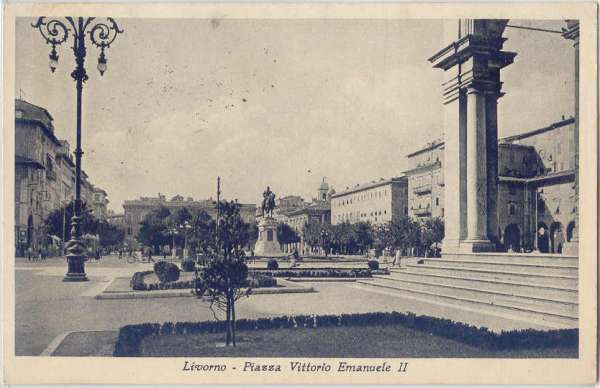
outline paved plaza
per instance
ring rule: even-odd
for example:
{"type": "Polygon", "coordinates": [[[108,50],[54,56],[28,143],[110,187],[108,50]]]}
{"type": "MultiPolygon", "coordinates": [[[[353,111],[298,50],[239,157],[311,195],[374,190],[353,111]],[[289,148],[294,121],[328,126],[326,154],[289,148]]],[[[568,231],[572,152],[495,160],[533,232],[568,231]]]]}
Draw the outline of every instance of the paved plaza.
{"type": "MultiPolygon", "coordinates": [[[[90,282],[66,283],[61,281],[67,266],[64,258],[51,258],[44,262],[30,262],[19,258],[16,264],[16,355],[40,355],[56,337],[71,331],[117,331],[122,325],[149,322],[165,322],[213,320],[213,315],[206,303],[190,297],[143,299],[98,300],[93,297],[99,293],[116,277],[130,276],[136,271],[150,269],[152,264],[142,263],[130,264],[113,256],[107,256],[96,262],[87,263],[86,269],[90,282]]],[[[253,318],[291,314],[328,314],[386,311],[400,311],[448,318],[494,329],[532,327],[528,323],[462,310],[447,306],[408,299],[392,293],[364,289],[354,282],[321,282],[303,283],[315,289],[313,293],[264,295],[254,295],[239,302],[237,309],[239,318],[253,318]]]]}

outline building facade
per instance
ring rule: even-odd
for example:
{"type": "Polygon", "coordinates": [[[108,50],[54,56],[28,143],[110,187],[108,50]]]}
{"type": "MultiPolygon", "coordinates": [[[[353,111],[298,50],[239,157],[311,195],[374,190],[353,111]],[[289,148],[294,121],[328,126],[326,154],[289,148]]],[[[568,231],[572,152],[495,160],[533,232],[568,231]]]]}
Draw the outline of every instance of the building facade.
{"type": "Polygon", "coordinates": [[[382,179],[365,184],[356,186],[334,194],[331,197],[331,220],[332,224],[366,222],[377,224],[396,220],[408,216],[407,178],[403,176],[389,179],[382,179]]]}
{"type": "MultiPolygon", "coordinates": [[[[126,200],[123,205],[124,211],[124,222],[126,226],[126,236],[130,238],[135,238],[139,231],[141,223],[147,215],[153,211],[163,207],[167,208],[172,213],[180,209],[185,208],[191,211],[195,211],[202,210],[209,214],[212,218],[216,218],[216,202],[211,199],[198,201],[190,197],[185,198],[180,195],[176,195],[168,200],[165,195],[159,193],[157,197],[142,197],[132,200],[126,200]]],[[[254,224],[256,221],[256,204],[240,204],[240,213],[242,218],[245,222],[254,224]]]]}
{"type": "MultiPolygon", "coordinates": [[[[577,212],[576,195],[573,185],[575,176],[574,118],[567,118],[546,127],[498,140],[498,178],[496,211],[498,230],[496,243],[500,249],[516,251],[538,250],[547,253],[562,253],[563,244],[571,240],[577,212]]],[[[444,143],[439,141],[427,145],[422,149],[408,155],[410,169],[406,173],[408,179],[409,215],[416,218],[437,217],[444,217],[444,180],[443,175],[444,143]]]]}
{"type": "MultiPolygon", "coordinates": [[[[75,177],[75,167],[67,140],[59,140],[56,136],[51,114],[46,109],[17,98],[15,102],[15,220],[16,252],[18,256],[24,256],[28,248],[36,251],[42,248],[47,249],[57,241],[63,240],[63,236],[49,236],[45,227],[45,221],[52,211],[62,208],[74,199],[75,177]]],[[[88,204],[91,198],[89,195],[85,196],[86,188],[90,183],[82,170],[82,177],[86,177],[82,186],[82,200],[88,204]]],[[[69,227],[69,220],[65,220],[64,229],[69,227]]]]}

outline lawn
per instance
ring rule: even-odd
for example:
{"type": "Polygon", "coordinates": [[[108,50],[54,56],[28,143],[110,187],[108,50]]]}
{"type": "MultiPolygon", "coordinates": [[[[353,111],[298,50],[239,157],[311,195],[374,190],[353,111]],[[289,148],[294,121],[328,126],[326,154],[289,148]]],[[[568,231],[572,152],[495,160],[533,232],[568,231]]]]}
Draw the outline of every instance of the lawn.
{"type": "Polygon", "coordinates": [[[577,348],[559,348],[494,351],[479,348],[398,325],[361,327],[363,326],[280,329],[238,332],[238,347],[223,348],[224,333],[147,336],[141,343],[141,357],[176,357],[187,356],[210,357],[363,357],[387,358],[406,357],[428,358],[443,357],[468,358],[473,357],[520,358],[576,358],[578,354],[577,348]]]}

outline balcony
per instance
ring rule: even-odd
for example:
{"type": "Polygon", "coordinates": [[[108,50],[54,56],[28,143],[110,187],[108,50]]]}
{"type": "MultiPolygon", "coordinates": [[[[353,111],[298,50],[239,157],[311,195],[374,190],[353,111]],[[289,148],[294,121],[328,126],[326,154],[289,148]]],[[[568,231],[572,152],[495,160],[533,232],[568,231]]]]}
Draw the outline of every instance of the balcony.
{"type": "Polygon", "coordinates": [[[413,188],[413,192],[418,195],[421,195],[431,193],[432,187],[431,183],[426,183],[428,184],[423,184],[415,187],[413,188]]]}
{"type": "Polygon", "coordinates": [[[421,208],[411,209],[416,216],[421,217],[426,217],[431,216],[431,210],[429,206],[425,208],[421,208]]]}

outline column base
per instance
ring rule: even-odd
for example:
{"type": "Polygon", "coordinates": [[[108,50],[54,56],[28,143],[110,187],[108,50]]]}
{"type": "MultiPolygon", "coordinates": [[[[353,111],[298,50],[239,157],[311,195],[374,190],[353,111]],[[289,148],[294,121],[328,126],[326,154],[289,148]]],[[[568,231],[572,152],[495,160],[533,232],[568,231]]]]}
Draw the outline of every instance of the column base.
{"type": "Polygon", "coordinates": [[[63,282],[76,282],[87,281],[89,280],[86,275],[84,267],[85,260],[85,256],[74,255],[76,256],[67,256],[68,266],[68,271],[64,278],[63,277],[63,282]]]}
{"type": "Polygon", "coordinates": [[[496,252],[496,245],[489,240],[485,239],[467,239],[460,242],[460,248],[461,252],[496,252]]]}

